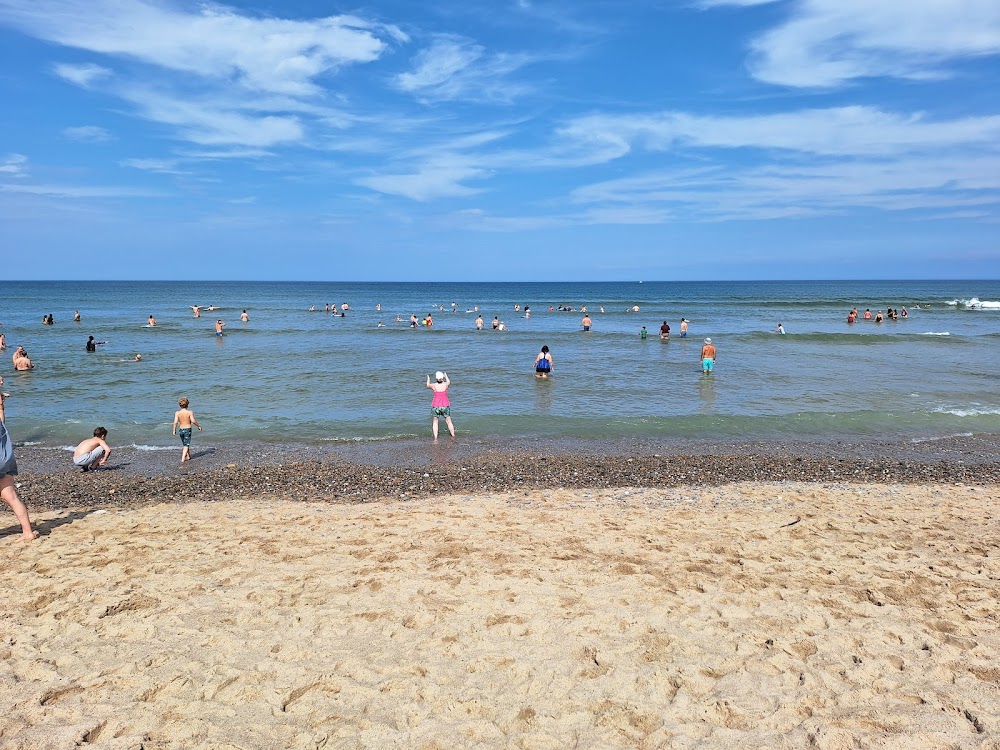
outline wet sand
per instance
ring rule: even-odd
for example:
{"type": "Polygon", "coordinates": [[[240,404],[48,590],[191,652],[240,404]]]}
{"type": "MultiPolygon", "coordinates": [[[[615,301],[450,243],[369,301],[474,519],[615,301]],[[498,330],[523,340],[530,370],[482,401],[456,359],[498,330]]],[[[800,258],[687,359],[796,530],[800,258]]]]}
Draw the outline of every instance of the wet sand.
{"type": "Polygon", "coordinates": [[[18,446],[20,496],[32,508],[129,506],[152,501],[220,500],[278,494],[293,499],[348,503],[369,502],[384,498],[413,499],[448,492],[483,492],[557,488],[630,487],[662,488],[688,484],[715,485],[745,481],[807,481],[924,483],[928,481],[994,483],[1000,481],[1000,447],[996,436],[982,435],[910,443],[844,442],[797,442],[793,443],[680,441],[479,441],[461,438],[457,440],[383,441],[342,446],[200,442],[192,448],[193,461],[180,466],[180,449],[148,451],[116,446],[108,468],[83,474],[72,466],[69,450],[18,446]]]}
{"type": "Polygon", "coordinates": [[[149,501],[133,507],[83,507],[35,512],[42,539],[24,545],[9,523],[0,525],[7,583],[0,592],[0,746],[13,750],[49,748],[426,748],[977,748],[1000,748],[1000,527],[996,484],[756,481],[709,486],[526,489],[428,493],[417,501],[388,500],[359,504],[312,502],[287,494],[187,503],[149,501]]]}

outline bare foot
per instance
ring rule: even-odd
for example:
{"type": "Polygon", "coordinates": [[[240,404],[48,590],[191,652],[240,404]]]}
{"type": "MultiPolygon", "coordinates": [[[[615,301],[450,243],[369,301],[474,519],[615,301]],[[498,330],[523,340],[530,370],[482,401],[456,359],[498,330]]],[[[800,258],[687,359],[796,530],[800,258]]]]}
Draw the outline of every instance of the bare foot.
{"type": "Polygon", "coordinates": [[[28,534],[22,534],[22,541],[33,541],[39,538],[41,532],[33,531],[28,534]]]}

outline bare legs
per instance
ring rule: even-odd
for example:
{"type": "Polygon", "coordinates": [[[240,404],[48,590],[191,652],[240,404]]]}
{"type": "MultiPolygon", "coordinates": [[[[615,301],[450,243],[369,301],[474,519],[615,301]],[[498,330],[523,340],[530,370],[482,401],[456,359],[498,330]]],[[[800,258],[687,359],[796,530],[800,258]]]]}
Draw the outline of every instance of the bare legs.
{"type": "Polygon", "coordinates": [[[0,499],[12,509],[21,526],[22,532],[22,538],[26,540],[31,540],[38,537],[38,532],[33,531],[30,521],[28,512],[26,507],[17,495],[13,477],[8,475],[0,478],[0,499]]]}
{"type": "MultiPolygon", "coordinates": [[[[432,431],[434,439],[437,440],[439,431],[439,417],[435,415],[432,419],[432,431]]],[[[443,417],[444,418],[450,434],[453,439],[455,436],[455,429],[452,420],[450,416],[443,417]]]]}

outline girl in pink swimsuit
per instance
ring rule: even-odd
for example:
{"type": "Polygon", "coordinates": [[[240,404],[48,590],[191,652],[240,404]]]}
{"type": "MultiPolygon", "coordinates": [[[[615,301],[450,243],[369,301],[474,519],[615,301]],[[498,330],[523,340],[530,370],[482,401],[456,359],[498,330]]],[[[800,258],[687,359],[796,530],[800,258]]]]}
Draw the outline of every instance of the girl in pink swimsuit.
{"type": "Polygon", "coordinates": [[[439,371],[435,373],[435,382],[432,383],[430,375],[427,376],[426,387],[434,391],[434,394],[431,407],[433,416],[432,421],[432,433],[436,441],[439,429],[438,421],[440,417],[444,417],[451,436],[455,437],[455,429],[450,414],[450,401],[446,392],[451,383],[446,373],[439,371]]]}

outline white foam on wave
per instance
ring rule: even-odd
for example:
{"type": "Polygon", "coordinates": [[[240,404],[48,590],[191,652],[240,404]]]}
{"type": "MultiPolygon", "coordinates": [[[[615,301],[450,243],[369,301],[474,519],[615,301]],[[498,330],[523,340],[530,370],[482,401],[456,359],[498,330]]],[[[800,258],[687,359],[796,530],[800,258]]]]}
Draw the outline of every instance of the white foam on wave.
{"type": "Polygon", "coordinates": [[[918,335],[931,336],[951,336],[950,332],[938,332],[929,331],[923,332],[918,335]]]}
{"type": "Polygon", "coordinates": [[[921,438],[911,438],[910,443],[918,443],[931,442],[943,439],[966,437],[971,437],[975,434],[971,432],[964,432],[962,433],[958,433],[941,436],[936,436],[921,438]]]}
{"type": "Polygon", "coordinates": [[[160,451],[175,450],[176,446],[164,446],[150,445],[136,444],[132,444],[124,447],[129,447],[141,451],[160,451]]]}
{"type": "Polygon", "coordinates": [[[977,297],[973,297],[967,300],[956,299],[945,303],[952,306],[960,306],[969,309],[1000,310],[1000,301],[981,300],[977,297]]]}
{"type": "Polygon", "coordinates": [[[958,408],[938,407],[933,411],[940,413],[963,417],[991,415],[1000,415],[1000,407],[974,407],[958,408]]]}

